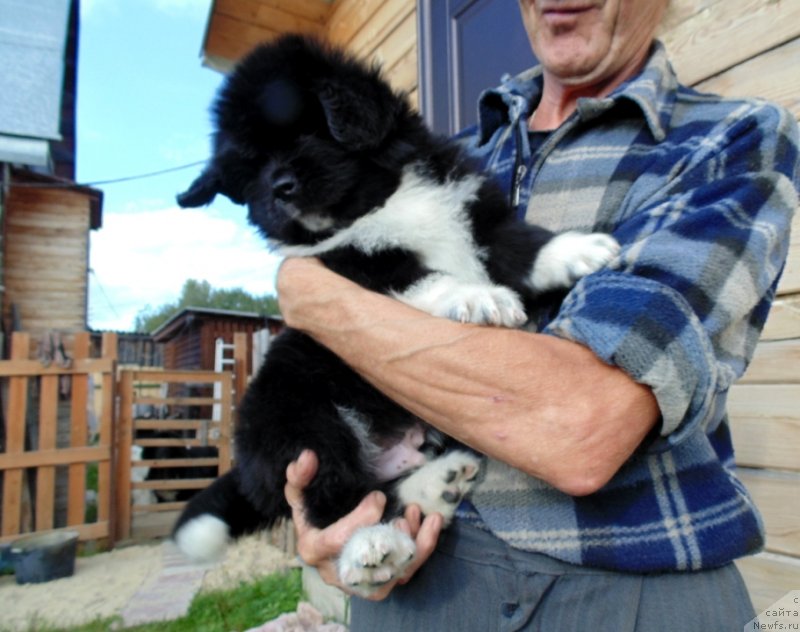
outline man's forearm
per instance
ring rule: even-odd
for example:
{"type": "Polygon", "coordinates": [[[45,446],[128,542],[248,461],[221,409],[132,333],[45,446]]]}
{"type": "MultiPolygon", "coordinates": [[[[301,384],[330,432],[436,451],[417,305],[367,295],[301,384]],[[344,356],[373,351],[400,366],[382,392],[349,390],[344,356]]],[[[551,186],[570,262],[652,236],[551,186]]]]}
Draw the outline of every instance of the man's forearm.
{"type": "Polygon", "coordinates": [[[523,331],[466,325],[430,316],[385,296],[369,292],[309,260],[288,260],[279,275],[281,307],[288,325],[304,331],[335,353],[384,393],[443,432],[486,454],[543,479],[565,492],[577,495],[589,493],[603,485],[629,457],[657,421],[658,409],[650,389],[632,381],[625,373],[598,360],[591,351],[575,343],[523,331]]]}

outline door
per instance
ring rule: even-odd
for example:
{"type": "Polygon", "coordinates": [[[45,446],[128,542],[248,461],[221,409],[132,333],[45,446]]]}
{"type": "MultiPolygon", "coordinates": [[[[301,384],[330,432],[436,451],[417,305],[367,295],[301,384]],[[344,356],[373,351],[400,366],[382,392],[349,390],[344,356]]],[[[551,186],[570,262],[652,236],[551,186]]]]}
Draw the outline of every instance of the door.
{"type": "Polygon", "coordinates": [[[450,135],[477,122],[477,100],[482,91],[498,84],[505,73],[515,74],[536,64],[520,15],[517,0],[418,0],[420,63],[420,107],[425,120],[435,131],[450,135]]]}

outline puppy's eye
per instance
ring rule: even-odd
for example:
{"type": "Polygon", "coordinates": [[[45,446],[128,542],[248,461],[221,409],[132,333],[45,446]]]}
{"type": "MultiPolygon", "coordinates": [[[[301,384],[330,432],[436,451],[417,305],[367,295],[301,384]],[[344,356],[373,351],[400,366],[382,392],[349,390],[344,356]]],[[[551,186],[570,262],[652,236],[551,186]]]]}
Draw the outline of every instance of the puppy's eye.
{"type": "Polygon", "coordinates": [[[294,198],[297,193],[299,188],[297,179],[293,174],[286,172],[281,172],[276,174],[273,178],[272,186],[274,194],[277,198],[288,201],[294,198]]]}

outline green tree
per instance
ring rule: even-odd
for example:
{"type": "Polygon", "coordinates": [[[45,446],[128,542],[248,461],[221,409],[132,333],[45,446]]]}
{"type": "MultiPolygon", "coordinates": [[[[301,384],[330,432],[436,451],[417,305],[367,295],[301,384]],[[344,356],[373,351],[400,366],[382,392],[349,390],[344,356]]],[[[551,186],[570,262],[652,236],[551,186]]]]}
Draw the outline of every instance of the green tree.
{"type": "Polygon", "coordinates": [[[188,307],[222,309],[245,312],[250,312],[267,315],[279,315],[277,299],[274,295],[253,296],[241,288],[225,289],[214,289],[208,281],[189,279],[184,284],[180,295],[177,301],[154,308],[148,305],[137,313],[134,324],[135,331],[151,333],[181,310],[188,307]]]}

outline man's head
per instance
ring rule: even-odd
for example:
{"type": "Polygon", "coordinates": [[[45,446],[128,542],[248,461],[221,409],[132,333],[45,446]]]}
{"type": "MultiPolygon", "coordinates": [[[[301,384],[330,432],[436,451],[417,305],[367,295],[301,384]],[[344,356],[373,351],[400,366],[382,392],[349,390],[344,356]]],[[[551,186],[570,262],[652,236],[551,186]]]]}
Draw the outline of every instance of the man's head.
{"type": "Polygon", "coordinates": [[[634,71],[645,57],[669,0],[519,0],[520,10],[534,52],[548,74],[564,85],[583,87],[603,84],[621,74],[634,71]]]}

